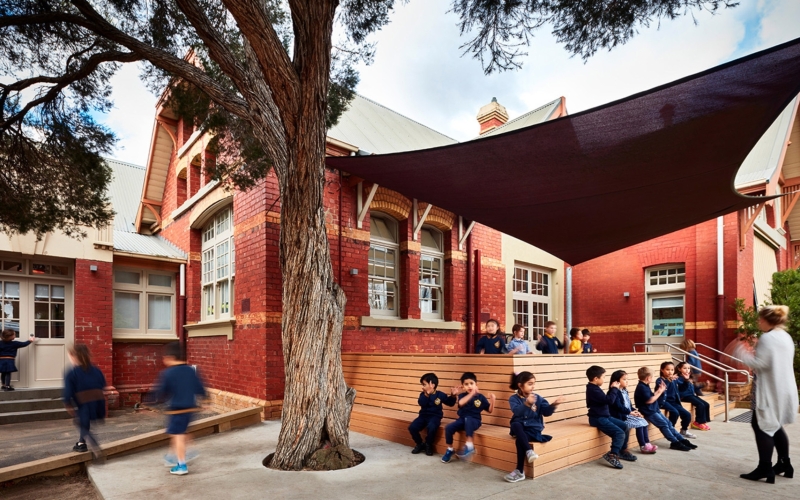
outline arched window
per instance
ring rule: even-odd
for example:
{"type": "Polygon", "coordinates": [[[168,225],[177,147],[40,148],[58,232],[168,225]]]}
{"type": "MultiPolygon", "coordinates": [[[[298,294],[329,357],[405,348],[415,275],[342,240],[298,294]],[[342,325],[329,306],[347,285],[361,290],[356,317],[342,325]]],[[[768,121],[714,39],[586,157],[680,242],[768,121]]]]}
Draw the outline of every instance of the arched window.
{"type": "Polygon", "coordinates": [[[421,251],[419,273],[419,303],[422,319],[443,319],[443,240],[442,233],[435,229],[424,225],[420,232],[421,251]]]}
{"type": "Polygon", "coordinates": [[[233,283],[235,272],[235,262],[233,234],[233,214],[232,207],[228,206],[212,217],[203,229],[202,236],[202,293],[203,301],[201,314],[203,321],[231,318],[232,314],[233,292],[233,283]]]}
{"type": "Polygon", "coordinates": [[[398,256],[399,252],[397,226],[397,222],[384,214],[370,213],[370,246],[368,260],[368,273],[369,277],[368,290],[368,298],[370,306],[370,314],[374,316],[397,316],[399,308],[399,266],[398,256]]]}

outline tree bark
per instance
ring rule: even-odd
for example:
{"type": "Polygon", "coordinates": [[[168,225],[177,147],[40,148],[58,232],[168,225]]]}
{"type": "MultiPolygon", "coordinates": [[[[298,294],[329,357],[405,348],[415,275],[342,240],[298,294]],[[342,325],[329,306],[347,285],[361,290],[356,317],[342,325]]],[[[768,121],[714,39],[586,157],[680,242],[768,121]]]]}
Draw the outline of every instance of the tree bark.
{"type": "Polygon", "coordinates": [[[332,25],[336,2],[316,1],[299,6],[292,2],[293,22],[301,26],[295,40],[295,66],[300,77],[300,96],[293,133],[287,133],[287,163],[284,168],[276,168],[281,188],[281,267],[283,279],[282,310],[282,332],[285,378],[285,389],[281,430],[276,451],[269,467],[284,470],[300,470],[316,450],[327,444],[349,448],[349,418],[355,393],[345,385],[341,361],[341,344],[346,296],[334,279],[323,203],[325,179],[325,122],[329,77],[332,25]]]}

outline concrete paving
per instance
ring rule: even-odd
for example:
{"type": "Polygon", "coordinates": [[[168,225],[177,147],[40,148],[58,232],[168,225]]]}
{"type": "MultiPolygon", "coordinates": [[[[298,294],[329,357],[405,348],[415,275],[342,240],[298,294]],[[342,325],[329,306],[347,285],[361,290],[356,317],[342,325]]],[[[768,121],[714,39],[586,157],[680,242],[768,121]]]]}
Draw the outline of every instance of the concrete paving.
{"type": "MultiPolygon", "coordinates": [[[[527,499],[536,494],[546,495],[548,499],[648,498],[657,499],[673,496],[697,499],[712,498],[800,498],[800,479],[776,478],[776,484],[756,483],[740,479],[737,475],[755,468],[757,454],[750,424],[713,422],[713,431],[701,433],[695,441],[699,449],[688,453],[668,450],[666,440],[655,441],[661,448],[656,455],[639,455],[639,460],[618,471],[598,460],[532,480],[511,484],[502,480],[503,472],[474,464],[457,462],[442,464],[439,456],[411,455],[408,447],[355,433],[351,434],[351,445],[367,457],[364,463],[349,470],[328,472],[280,472],[263,468],[261,460],[276,447],[279,422],[269,422],[197,440],[194,448],[202,454],[189,465],[190,475],[171,476],[162,464],[163,448],[152,450],[90,466],[88,474],[104,500],[156,498],[298,499],[302,498],[393,499],[455,498],[464,499],[527,499]]],[[[786,428],[792,443],[800,442],[800,423],[786,428]]]]}

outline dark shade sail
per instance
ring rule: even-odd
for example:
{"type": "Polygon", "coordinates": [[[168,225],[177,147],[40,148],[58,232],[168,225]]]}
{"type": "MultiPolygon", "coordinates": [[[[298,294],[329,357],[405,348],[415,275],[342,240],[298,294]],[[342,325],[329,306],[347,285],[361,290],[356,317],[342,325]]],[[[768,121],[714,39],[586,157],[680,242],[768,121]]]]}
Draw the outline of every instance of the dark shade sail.
{"type": "Polygon", "coordinates": [[[327,158],[328,165],[475,221],[537,246],[573,265],[752,205],[759,200],[738,194],[733,187],[735,174],[756,142],[800,90],[800,38],[781,45],[619,101],[542,124],[491,137],[445,147],[394,154],[327,158]]]}

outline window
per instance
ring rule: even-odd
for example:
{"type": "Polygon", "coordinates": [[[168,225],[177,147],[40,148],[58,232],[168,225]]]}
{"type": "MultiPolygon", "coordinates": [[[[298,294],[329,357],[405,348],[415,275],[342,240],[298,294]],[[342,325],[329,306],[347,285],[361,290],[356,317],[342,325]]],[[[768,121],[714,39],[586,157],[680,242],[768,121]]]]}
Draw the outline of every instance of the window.
{"type": "Polygon", "coordinates": [[[233,212],[231,207],[226,207],[212,218],[203,229],[202,238],[202,320],[207,321],[230,318],[232,314],[233,292],[233,285],[235,274],[233,228],[233,212]]]}
{"type": "Polygon", "coordinates": [[[685,266],[681,264],[674,264],[645,270],[645,287],[647,294],[647,310],[648,332],[650,341],[666,343],[680,342],[685,333],[685,283],[686,279],[685,266]]]}
{"type": "Polygon", "coordinates": [[[442,291],[443,281],[443,240],[442,233],[433,228],[423,227],[420,232],[421,247],[419,277],[419,302],[422,319],[432,319],[436,320],[443,319],[443,295],[442,291]]]}
{"type": "Polygon", "coordinates": [[[0,328],[5,329],[10,329],[16,332],[16,336],[19,337],[20,325],[20,281],[0,281],[0,298],[2,298],[2,307],[0,310],[0,328]]]}
{"type": "Polygon", "coordinates": [[[174,337],[175,333],[174,322],[175,300],[175,278],[173,274],[160,271],[114,268],[113,325],[115,336],[160,335],[174,337]]]}
{"type": "Polygon", "coordinates": [[[525,339],[530,340],[537,340],[544,332],[544,324],[549,320],[551,304],[550,283],[550,272],[544,269],[521,265],[515,265],[512,281],[512,311],[514,318],[514,322],[525,327],[525,339]]]}
{"type": "Polygon", "coordinates": [[[399,307],[398,298],[398,256],[399,250],[397,232],[397,222],[381,214],[370,214],[370,246],[368,258],[368,298],[370,306],[370,314],[374,316],[397,316],[399,307]]]}

